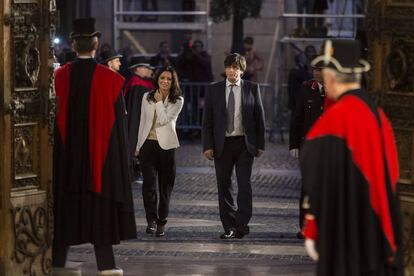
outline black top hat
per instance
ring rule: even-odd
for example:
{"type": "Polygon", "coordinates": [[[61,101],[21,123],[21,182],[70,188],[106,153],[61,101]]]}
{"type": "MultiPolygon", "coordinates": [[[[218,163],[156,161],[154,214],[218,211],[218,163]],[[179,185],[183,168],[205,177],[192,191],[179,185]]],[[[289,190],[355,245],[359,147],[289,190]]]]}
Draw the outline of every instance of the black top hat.
{"type": "Polygon", "coordinates": [[[67,51],[66,53],[65,51],[64,59],[64,63],[70,62],[74,60],[77,56],[77,53],[74,51],[67,51]]]}
{"type": "Polygon", "coordinates": [[[75,19],[73,22],[73,31],[74,32],[70,33],[70,39],[74,39],[82,37],[92,37],[96,36],[98,37],[102,36],[100,32],[96,31],[95,26],[95,18],[78,18],[80,19],[75,19]]]}
{"type": "Polygon", "coordinates": [[[122,57],[122,55],[116,53],[115,50],[111,49],[109,50],[108,50],[101,52],[100,57],[100,62],[103,64],[105,64],[111,60],[122,57]]]}
{"type": "Polygon", "coordinates": [[[149,64],[147,59],[145,57],[139,56],[134,56],[131,58],[130,65],[129,69],[133,69],[137,67],[146,67],[150,69],[154,69],[154,67],[149,64]]]}
{"type": "Polygon", "coordinates": [[[341,73],[361,73],[366,72],[370,70],[370,64],[366,61],[360,58],[361,54],[359,41],[355,40],[326,40],[324,47],[324,54],[315,58],[312,62],[312,66],[314,66],[321,62],[323,62],[324,67],[334,69],[341,73]]]}

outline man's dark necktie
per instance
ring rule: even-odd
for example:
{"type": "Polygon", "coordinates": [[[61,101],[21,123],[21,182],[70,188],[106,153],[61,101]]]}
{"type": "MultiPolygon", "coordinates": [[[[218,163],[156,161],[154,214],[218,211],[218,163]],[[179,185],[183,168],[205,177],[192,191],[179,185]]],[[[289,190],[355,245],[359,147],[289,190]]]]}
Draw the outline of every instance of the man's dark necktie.
{"type": "Polygon", "coordinates": [[[228,133],[232,133],[234,130],[234,123],[235,105],[235,101],[233,89],[234,85],[230,85],[230,91],[228,96],[227,113],[227,131],[228,133]]]}

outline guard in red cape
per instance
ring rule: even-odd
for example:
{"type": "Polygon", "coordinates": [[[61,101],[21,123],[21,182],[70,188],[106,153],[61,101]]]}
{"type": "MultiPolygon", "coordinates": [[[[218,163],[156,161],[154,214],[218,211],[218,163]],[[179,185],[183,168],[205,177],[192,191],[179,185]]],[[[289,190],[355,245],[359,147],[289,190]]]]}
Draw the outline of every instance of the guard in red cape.
{"type": "Polygon", "coordinates": [[[397,193],[397,183],[399,172],[396,148],[392,129],[383,111],[374,104],[360,86],[361,74],[369,70],[371,65],[360,58],[360,47],[357,41],[328,40],[325,44],[325,55],[316,58],[313,63],[324,62],[326,67],[322,71],[327,97],[336,100],[335,104],[327,110],[308,133],[301,151],[300,161],[305,195],[304,206],[307,210],[304,231],[306,248],[309,255],[318,262],[316,275],[325,276],[359,276],[371,275],[390,276],[403,275],[401,248],[400,217],[397,193]]]}
{"type": "MultiPolygon", "coordinates": [[[[155,89],[152,78],[154,67],[147,63],[144,57],[133,57],[131,60],[131,65],[129,68],[132,73],[131,77],[126,81],[124,91],[125,101],[128,115],[127,117],[128,139],[130,147],[129,152],[131,158],[134,158],[135,148],[138,138],[138,132],[141,114],[141,107],[143,95],[147,92],[155,89]]],[[[134,175],[140,175],[138,165],[134,165],[134,175]]]]}
{"type": "Polygon", "coordinates": [[[78,56],[73,62],[66,64],[55,71],[55,87],[57,98],[57,107],[54,149],[54,230],[53,253],[53,271],[68,270],[64,268],[69,246],[84,243],[92,243],[94,246],[99,275],[122,275],[122,269],[116,269],[112,245],[119,244],[121,240],[136,238],[136,226],[128,166],[125,109],[122,92],[123,77],[104,66],[96,63],[93,57],[98,46],[99,32],[95,31],[95,18],[85,18],[74,20],[74,31],[70,36],[74,41],[74,46],[78,56]]]}

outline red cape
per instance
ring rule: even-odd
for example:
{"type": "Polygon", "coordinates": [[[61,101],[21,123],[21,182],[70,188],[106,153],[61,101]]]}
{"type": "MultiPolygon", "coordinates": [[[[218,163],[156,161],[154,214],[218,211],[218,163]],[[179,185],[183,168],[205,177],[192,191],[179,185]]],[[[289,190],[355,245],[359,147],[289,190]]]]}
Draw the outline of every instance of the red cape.
{"type": "MultiPolygon", "coordinates": [[[[114,108],[115,103],[120,94],[124,80],[122,76],[112,71],[104,66],[98,64],[95,69],[91,85],[90,94],[89,121],[90,130],[89,131],[89,145],[90,167],[92,178],[92,190],[97,193],[101,193],[102,189],[102,175],[103,165],[106,158],[112,127],[115,121],[114,108]]],[[[56,122],[63,145],[65,145],[66,139],[66,124],[70,86],[69,84],[70,78],[70,64],[67,64],[55,71],[55,88],[58,101],[58,110],[56,116],[56,122]]]]}
{"type": "Polygon", "coordinates": [[[130,89],[130,87],[135,86],[142,86],[148,88],[148,90],[153,90],[154,88],[154,86],[151,80],[147,79],[144,79],[136,75],[133,75],[128,81],[125,86],[123,94],[124,94],[124,97],[126,97],[130,89]]]}

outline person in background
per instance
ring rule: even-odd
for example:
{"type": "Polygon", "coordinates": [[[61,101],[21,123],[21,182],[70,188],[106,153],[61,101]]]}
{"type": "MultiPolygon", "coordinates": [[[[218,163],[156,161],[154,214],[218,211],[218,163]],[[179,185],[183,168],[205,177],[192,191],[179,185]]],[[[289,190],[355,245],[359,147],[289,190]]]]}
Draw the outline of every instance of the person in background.
{"type": "Polygon", "coordinates": [[[315,47],[312,45],[307,45],[304,50],[304,54],[306,58],[306,66],[310,74],[312,74],[312,70],[311,61],[317,56],[317,52],[315,47]]]}
{"type": "Polygon", "coordinates": [[[398,156],[392,128],[383,110],[377,107],[360,85],[361,74],[371,69],[369,63],[361,58],[359,41],[347,40],[326,40],[324,54],[315,59],[312,64],[323,62],[325,67],[322,71],[323,80],[327,97],[336,102],[314,125],[307,135],[301,150],[300,160],[304,194],[304,207],[306,211],[303,233],[305,237],[305,247],[310,257],[317,261],[317,276],[377,275],[398,276],[404,275],[402,256],[402,237],[397,183],[399,178],[398,156]]]}
{"type": "Polygon", "coordinates": [[[128,81],[131,76],[131,71],[129,70],[130,64],[130,62],[133,56],[133,51],[131,47],[130,46],[126,46],[125,48],[120,49],[119,53],[123,56],[120,59],[121,65],[119,73],[128,81]]]}
{"type": "Polygon", "coordinates": [[[179,85],[179,81],[175,70],[170,66],[159,68],[154,78],[155,90],[145,93],[142,100],[140,121],[135,154],[139,159],[143,177],[143,186],[142,190],[144,206],[148,225],[146,229],[146,233],[151,235],[155,233],[156,237],[161,237],[165,235],[165,227],[169,212],[170,197],[174,186],[176,173],[175,156],[175,149],[179,147],[179,143],[175,127],[177,119],[183,106],[184,102],[179,85]],[[157,195],[156,180],[158,180],[159,201],[157,195]]]}
{"type": "Polygon", "coordinates": [[[119,72],[121,64],[120,59],[121,57],[122,59],[122,55],[118,54],[112,49],[110,50],[108,50],[101,52],[99,59],[101,64],[105,65],[106,66],[110,69],[115,72],[119,72]]]}
{"type": "MultiPolygon", "coordinates": [[[[292,114],[289,139],[289,147],[290,153],[293,158],[298,159],[300,154],[300,149],[305,139],[306,135],[313,125],[328,107],[332,104],[332,100],[328,99],[325,95],[322,74],[323,64],[321,61],[320,63],[313,65],[313,73],[314,79],[304,82],[296,98],[296,106],[292,114]]],[[[302,209],[304,194],[302,188],[299,204],[299,225],[301,230],[303,226],[304,216],[304,210],[302,209]]],[[[297,234],[297,238],[303,239],[303,234],[299,231],[297,234]]]]}
{"type": "Polygon", "coordinates": [[[310,80],[312,77],[312,75],[307,68],[307,61],[306,56],[302,53],[295,55],[295,67],[290,70],[288,77],[288,107],[293,113],[295,109],[296,105],[297,96],[299,95],[302,88],[302,84],[306,81],[310,80]]]}
{"type": "Polygon", "coordinates": [[[169,43],[166,41],[161,41],[159,45],[159,50],[158,54],[152,57],[150,61],[150,65],[156,68],[170,65],[171,66],[175,67],[176,61],[175,63],[175,59],[171,56],[171,51],[169,43]]]}
{"type": "Polygon", "coordinates": [[[138,131],[140,123],[142,99],[146,92],[154,90],[155,88],[152,77],[154,68],[147,63],[146,57],[133,57],[131,60],[131,65],[129,69],[132,73],[131,77],[126,82],[124,86],[124,93],[127,112],[127,123],[129,143],[130,147],[129,151],[132,161],[134,178],[133,180],[140,182],[142,181],[141,172],[139,165],[139,160],[135,156],[135,149],[138,138],[138,131]]]}
{"type": "Polygon", "coordinates": [[[259,157],[264,153],[265,135],[265,124],[264,113],[258,84],[240,78],[246,68],[246,62],[244,57],[235,53],[227,56],[224,61],[226,80],[213,84],[206,94],[202,130],[203,154],[209,160],[214,160],[218,189],[220,218],[225,232],[219,238],[224,239],[242,238],[250,232],[249,224],[252,214],[252,200],[251,175],[254,157],[259,157]],[[237,210],[231,193],[232,187],[231,178],[234,166],[236,172],[238,189],[237,202],[237,210]]]}
{"type": "Polygon", "coordinates": [[[183,42],[182,51],[177,59],[177,72],[179,75],[181,81],[194,82],[212,82],[213,80],[211,60],[211,56],[204,49],[204,45],[201,40],[195,40],[192,45],[187,40],[184,44],[183,42]]]}
{"type": "Polygon", "coordinates": [[[192,59],[194,63],[193,72],[191,80],[193,82],[212,82],[213,80],[211,57],[209,53],[204,49],[204,43],[200,40],[195,40],[192,45],[191,50],[192,48],[193,57],[192,59]]]}
{"type": "Polygon", "coordinates": [[[122,93],[123,77],[104,66],[97,64],[94,58],[98,45],[99,32],[95,30],[95,18],[82,18],[74,20],[74,30],[70,36],[74,41],[74,47],[79,56],[72,62],[64,65],[55,71],[55,87],[57,99],[57,108],[54,137],[53,161],[54,229],[52,260],[52,274],[61,272],[70,274],[70,269],[65,267],[69,246],[91,242],[94,246],[99,275],[123,275],[123,270],[116,267],[112,244],[119,244],[121,240],[136,238],[136,226],[128,166],[125,108],[122,93]]]}
{"type": "Polygon", "coordinates": [[[258,55],[256,50],[253,47],[254,43],[254,39],[251,37],[246,37],[243,41],[243,45],[245,53],[244,56],[246,60],[246,70],[243,75],[243,79],[255,82],[258,82],[258,72],[262,71],[264,66],[262,58],[258,55]]]}

